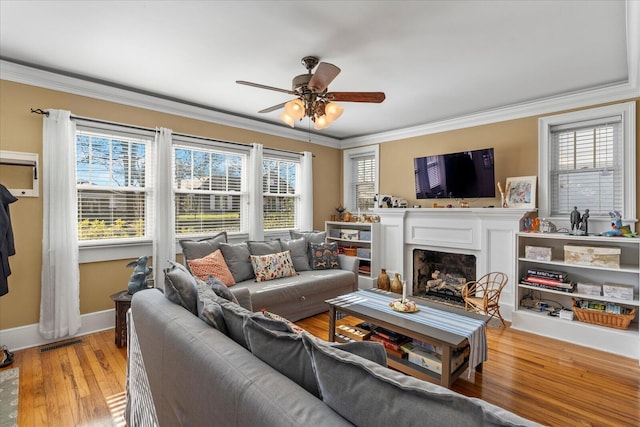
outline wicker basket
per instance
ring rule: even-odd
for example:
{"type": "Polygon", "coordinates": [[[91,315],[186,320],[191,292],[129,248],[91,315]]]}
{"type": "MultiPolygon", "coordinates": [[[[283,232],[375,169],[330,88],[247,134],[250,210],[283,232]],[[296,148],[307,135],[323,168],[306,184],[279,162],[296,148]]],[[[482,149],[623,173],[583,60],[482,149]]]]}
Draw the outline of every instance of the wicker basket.
{"type": "Polygon", "coordinates": [[[343,250],[344,250],[344,254],[350,256],[357,256],[357,248],[344,247],[343,250]]]}
{"type": "Polygon", "coordinates": [[[584,322],[613,328],[627,330],[631,322],[634,318],[637,311],[634,307],[630,313],[625,315],[609,313],[596,310],[584,309],[578,307],[574,301],[573,311],[576,315],[578,320],[584,322]]]}

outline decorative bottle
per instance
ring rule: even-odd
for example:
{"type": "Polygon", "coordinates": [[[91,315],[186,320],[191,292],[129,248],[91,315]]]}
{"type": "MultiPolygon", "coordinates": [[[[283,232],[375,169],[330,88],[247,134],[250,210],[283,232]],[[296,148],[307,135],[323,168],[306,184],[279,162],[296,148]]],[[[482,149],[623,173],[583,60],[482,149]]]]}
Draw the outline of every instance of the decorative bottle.
{"type": "Polygon", "coordinates": [[[382,268],[377,280],[377,287],[382,290],[387,291],[389,291],[390,287],[390,279],[387,273],[385,268],[382,268]]]}
{"type": "Polygon", "coordinates": [[[395,272],[395,276],[393,282],[391,283],[390,290],[395,293],[402,294],[403,288],[402,283],[400,279],[400,274],[395,272]]]}

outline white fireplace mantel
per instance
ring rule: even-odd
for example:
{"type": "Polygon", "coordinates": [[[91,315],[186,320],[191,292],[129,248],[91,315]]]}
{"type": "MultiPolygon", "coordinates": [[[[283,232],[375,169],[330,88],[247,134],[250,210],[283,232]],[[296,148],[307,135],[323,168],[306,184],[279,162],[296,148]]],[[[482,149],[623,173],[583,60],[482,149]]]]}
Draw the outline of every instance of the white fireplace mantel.
{"type": "Polygon", "coordinates": [[[382,266],[389,273],[399,272],[412,290],[413,274],[413,250],[418,248],[445,252],[475,255],[477,279],[488,272],[499,271],[506,273],[509,280],[501,295],[502,314],[506,319],[510,320],[514,304],[514,286],[517,282],[516,271],[516,233],[521,230],[521,222],[524,217],[535,212],[528,209],[506,208],[412,208],[406,209],[390,208],[374,209],[374,213],[380,217],[380,247],[371,249],[379,251],[382,266]]]}

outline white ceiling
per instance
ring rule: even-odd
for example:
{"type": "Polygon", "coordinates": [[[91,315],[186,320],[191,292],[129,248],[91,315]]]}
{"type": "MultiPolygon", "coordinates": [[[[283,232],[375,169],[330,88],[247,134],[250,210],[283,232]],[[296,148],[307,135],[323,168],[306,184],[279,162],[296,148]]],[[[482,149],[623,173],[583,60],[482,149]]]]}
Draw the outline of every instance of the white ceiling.
{"type": "MultiPolygon", "coordinates": [[[[290,95],[236,84],[241,79],[289,90],[293,76],[306,72],[299,59],[310,54],[343,69],[329,87],[329,91],[384,91],[387,99],[381,104],[343,103],[345,114],[320,134],[340,140],[391,132],[493,110],[630,84],[637,89],[638,40],[627,40],[627,34],[636,35],[639,18],[627,16],[628,1],[593,1],[164,1],[0,1],[0,58],[177,100],[211,109],[284,126],[278,119],[279,111],[259,115],[257,111],[290,99],[290,95]]],[[[305,118],[299,126],[306,132],[308,126],[305,118]]],[[[635,4],[630,9],[634,13],[640,10],[635,4]]]]}

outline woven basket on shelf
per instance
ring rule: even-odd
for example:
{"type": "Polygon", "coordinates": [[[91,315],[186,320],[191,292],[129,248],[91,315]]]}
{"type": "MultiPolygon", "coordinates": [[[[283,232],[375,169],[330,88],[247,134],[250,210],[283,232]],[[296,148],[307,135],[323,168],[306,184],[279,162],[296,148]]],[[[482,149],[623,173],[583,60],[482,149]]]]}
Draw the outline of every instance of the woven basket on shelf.
{"type": "Polygon", "coordinates": [[[604,312],[596,310],[584,309],[578,307],[574,301],[573,310],[578,320],[584,322],[624,330],[628,329],[630,322],[635,318],[636,310],[634,307],[629,314],[616,314],[604,312]]]}
{"type": "Polygon", "coordinates": [[[357,248],[353,248],[345,247],[342,249],[344,250],[344,254],[350,256],[357,256],[357,248]]]}

